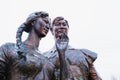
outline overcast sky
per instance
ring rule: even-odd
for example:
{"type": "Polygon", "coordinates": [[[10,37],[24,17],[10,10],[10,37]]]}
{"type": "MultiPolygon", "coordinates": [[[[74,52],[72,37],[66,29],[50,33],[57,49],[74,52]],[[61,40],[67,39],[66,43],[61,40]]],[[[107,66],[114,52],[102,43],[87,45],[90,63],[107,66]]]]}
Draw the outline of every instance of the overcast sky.
{"type": "MultiPolygon", "coordinates": [[[[68,20],[70,28],[69,31],[70,43],[69,43],[72,47],[79,48],[84,48],[97,52],[98,56],[98,57],[94,64],[99,74],[103,79],[104,80],[111,80],[115,77],[118,80],[120,80],[120,53],[120,0],[1,0],[0,3],[0,12],[1,10],[0,17],[0,44],[1,45],[7,42],[15,42],[15,39],[16,31],[20,24],[24,22],[30,13],[37,11],[44,11],[48,12],[51,18],[52,19],[56,17],[57,16],[62,16],[66,18],[68,20]]],[[[41,40],[39,50],[43,52],[48,50],[52,48],[54,44],[54,40],[53,37],[49,31],[47,37],[41,40]]],[[[23,36],[23,40],[25,40],[28,34],[24,33],[23,36]]]]}

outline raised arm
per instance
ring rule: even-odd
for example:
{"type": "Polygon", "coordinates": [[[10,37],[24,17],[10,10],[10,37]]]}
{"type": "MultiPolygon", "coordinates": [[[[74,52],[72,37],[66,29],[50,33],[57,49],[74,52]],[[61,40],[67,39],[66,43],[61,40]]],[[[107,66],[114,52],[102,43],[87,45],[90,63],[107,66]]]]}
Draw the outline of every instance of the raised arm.
{"type": "Polygon", "coordinates": [[[60,66],[60,80],[66,80],[68,78],[69,74],[69,73],[68,70],[69,72],[69,67],[66,61],[65,56],[65,52],[67,48],[69,40],[67,36],[68,35],[63,34],[57,39],[56,46],[59,56],[60,66]]]}

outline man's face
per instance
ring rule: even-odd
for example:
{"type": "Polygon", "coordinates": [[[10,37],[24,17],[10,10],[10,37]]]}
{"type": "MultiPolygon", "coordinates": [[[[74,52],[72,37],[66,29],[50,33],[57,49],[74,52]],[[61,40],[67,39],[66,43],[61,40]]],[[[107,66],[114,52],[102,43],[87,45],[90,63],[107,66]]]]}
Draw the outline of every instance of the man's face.
{"type": "Polygon", "coordinates": [[[45,15],[42,16],[35,21],[34,25],[34,29],[38,36],[41,37],[45,37],[47,34],[49,30],[50,24],[50,20],[49,16],[45,15]]]}
{"type": "Polygon", "coordinates": [[[68,32],[68,26],[65,20],[61,20],[53,24],[52,31],[53,36],[57,39],[58,38],[63,34],[66,34],[67,36],[68,32]]]}

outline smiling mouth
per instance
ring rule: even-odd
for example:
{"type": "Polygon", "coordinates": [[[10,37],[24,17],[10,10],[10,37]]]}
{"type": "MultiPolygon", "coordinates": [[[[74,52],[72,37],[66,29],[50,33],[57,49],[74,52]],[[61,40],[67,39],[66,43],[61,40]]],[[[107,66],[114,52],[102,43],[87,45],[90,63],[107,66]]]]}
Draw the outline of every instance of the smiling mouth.
{"type": "Polygon", "coordinates": [[[48,33],[48,29],[45,27],[43,27],[43,31],[46,35],[48,33]]]}
{"type": "Polygon", "coordinates": [[[66,35],[66,32],[63,30],[59,30],[58,32],[59,36],[66,35]]]}

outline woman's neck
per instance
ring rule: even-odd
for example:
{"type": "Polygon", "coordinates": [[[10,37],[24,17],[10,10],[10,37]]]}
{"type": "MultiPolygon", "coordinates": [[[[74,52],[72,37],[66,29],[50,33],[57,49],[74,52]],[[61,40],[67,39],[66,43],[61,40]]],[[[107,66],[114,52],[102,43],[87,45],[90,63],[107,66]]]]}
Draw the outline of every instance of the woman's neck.
{"type": "Polygon", "coordinates": [[[31,49],[36,50],[38,50],[40,40],[42,39],[39,37],[38,36],[35,32],[34,29],[32,29],[28,36],[28,37],[24,42],[25,45],[31,49]]]}

